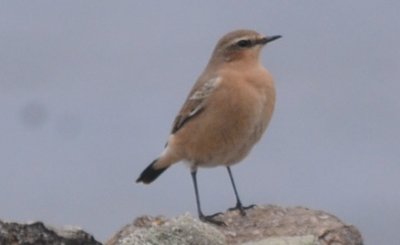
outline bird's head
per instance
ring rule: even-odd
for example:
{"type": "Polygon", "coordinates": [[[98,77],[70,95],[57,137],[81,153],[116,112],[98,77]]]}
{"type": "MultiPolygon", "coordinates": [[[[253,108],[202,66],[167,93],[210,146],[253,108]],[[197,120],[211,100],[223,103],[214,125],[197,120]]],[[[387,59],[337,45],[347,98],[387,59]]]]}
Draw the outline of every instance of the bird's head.
{"type": "Polygon", "coordinates": [[[238,30],[226,34],[219,40],[215,48],[211,59],[220,62],[231,62],[239,60],[246,60],[248,59],[258,61],[261,49],[264,45],[281,37],[280,35],[268,36],[261,35],[257,32],[250,30],[238,30]]]}

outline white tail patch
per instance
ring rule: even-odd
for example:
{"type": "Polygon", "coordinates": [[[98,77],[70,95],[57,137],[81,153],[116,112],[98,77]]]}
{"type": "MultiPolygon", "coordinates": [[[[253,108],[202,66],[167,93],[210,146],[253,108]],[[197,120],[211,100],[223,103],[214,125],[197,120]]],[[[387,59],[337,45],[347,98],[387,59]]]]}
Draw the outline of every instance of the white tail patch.
{"type": "Polygon", "coordinates": [[[172,133],[168,138],[168,140],[166,146],[160,155],[160,158],[162,158],[166,156],[167,156],[167,155],[170,151],[171,150],[171,146],[173,143],[174,137],[175,137],[172,133]]]}

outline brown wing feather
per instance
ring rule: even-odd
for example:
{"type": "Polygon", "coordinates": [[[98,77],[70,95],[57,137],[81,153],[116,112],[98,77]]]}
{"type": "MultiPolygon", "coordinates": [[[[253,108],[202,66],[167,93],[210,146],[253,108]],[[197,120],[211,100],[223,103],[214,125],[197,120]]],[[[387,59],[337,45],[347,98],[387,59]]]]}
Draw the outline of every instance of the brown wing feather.
{"type": "Polygon", "coordinates": [[[201,105],[202,101],[190,101],[191,103],[187,107],[185,106],[175,119],[173,126],[172,132],[171,133],[173,134],[179,130],[181,128],[191,119],[192,119],[199,114],[204,110],[204,107],[201,105]]]}
{"type": "Polygon", "coordinates": [[[203,112],[207,103],[207,98],[210,96],[217,86],[219,82],[218,77],[211,79],[199,86],[195,86],[189,95],[181,110],[177,116],[174,121],[173,126],[171,133],[174,134],[180,129],[188,122],[202,112],[203,112]]]}

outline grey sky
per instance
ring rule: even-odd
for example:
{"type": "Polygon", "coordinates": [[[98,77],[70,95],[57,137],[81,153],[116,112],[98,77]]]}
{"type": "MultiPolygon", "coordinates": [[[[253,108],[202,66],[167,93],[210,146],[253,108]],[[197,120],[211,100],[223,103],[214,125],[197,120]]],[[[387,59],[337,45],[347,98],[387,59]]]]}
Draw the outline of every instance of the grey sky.
{"type": "MultiPolygon", "coordinates": [[[[142,214],[173,216],[188,211],[196,215],[195,199],[188,169],[182,165],[173,166],[150,186],[136,185],[134,181],[142,169],[161,152],[175,115],[195,80],[205,66],[218,38],[229,31],[240,28],[250,28],[265,34],[281,34],[283,38],[267,46],[263,52],[263,62],[276,79],[278,101],[275,113],[267,133],[248,158],[232,169],[244,203],[273,204],[288,206],[305,206],[330,212],[361,229],[367,244],[397,244],[400,239],[400,194],[397,189],[400,183],[400,99],[398,95],[400,88],[400,1],[270,1],[166,1],[162,3],[149,1],[1,1],[0,6],[0,159],[0,218],[15,221],[41,220],[55,225],[74,224],[81,226],[103,241],[120,227],[142,214]]],[[[225,168],[213,168],[199,171],[199,186],[204,212],[211,213],[224,210],[235,203],[225,168]]]]}

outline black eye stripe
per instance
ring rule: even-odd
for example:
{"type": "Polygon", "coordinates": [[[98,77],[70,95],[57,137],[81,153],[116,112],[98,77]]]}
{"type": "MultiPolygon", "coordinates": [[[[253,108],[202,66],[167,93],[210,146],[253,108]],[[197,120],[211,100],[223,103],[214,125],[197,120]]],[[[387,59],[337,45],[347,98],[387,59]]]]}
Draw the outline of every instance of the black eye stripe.
{"type": "Polygon", "coordinates": [[[244,40],[241,40],[237,42],[237,46],[244,48],[245,47],[250,47],[252,44],[251,40],[246,39],[242,39],[244,40]]]}

